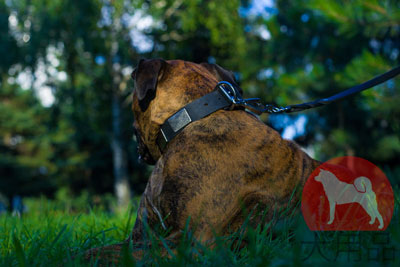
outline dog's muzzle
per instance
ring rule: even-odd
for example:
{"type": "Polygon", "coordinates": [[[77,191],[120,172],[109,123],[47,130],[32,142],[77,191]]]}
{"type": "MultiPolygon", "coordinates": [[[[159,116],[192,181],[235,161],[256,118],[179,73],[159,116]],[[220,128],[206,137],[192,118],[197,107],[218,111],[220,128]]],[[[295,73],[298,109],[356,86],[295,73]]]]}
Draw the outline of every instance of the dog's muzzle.
{"type": "Polygon", "coordinates": [[[154,165],[156,162],[152,156],[151,155],[148,148],[144,143],[139,132],[134,128],[134,133],[136,137],[137,142],[137,146],[138,158],[139,163],[145,163],[150,165],[154,165]]]}

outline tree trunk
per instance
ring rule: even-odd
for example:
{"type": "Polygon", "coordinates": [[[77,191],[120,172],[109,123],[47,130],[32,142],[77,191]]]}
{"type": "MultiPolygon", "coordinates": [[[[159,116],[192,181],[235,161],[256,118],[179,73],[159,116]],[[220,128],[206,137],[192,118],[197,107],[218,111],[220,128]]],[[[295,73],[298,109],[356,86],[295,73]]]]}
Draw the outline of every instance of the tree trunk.
{"type": "Polygon", "coordinates": [[[117,198],[119,207],[123,207],[128,205],[130,200],[130,190],[128,178],[127,163],[127,158],[126,151],[124,150],[122,138],[121,133],[121,105],[118,92],[115,90],[113,90],[112,103],[112,139],[111,145],[113,154],[113,158],[114,180],[115,178],[114,186],[115,194],[117,198]]]}
{"type": "Polygon", "coordinates": [[[108,62],[110,70],[112,74],[112,137],[111,144],[113,156],[114,182],[114,188],[119,207],[124,207],[128,205],[131,197],[128,177],[127,162],[127,155],[123,145],[123,140],[121,130],[121,108],[122,110],[120,95],[121,93],[120,88],[122,80],[121,66],[117,60],[119,47],[117,36],[121,29],[120,18],[114,14],[111,30],[111,49],[108,62]]]}

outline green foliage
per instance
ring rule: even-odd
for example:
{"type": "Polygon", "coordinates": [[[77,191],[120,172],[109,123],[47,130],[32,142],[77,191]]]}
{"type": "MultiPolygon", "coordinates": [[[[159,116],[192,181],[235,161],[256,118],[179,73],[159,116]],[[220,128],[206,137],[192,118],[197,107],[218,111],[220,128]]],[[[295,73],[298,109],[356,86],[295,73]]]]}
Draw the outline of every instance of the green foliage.
{"type": "Polygon", "coordinates": [[[129,68],[136,64],[137,58],[131,56],[136,52],[131,48],[128,25],[124,25],[118,32],[116,36],[112,37],[113,28],[104,21],[102,10],[109,8],[111,19],[118,20],[124,15],[133,13],[136,2],[132,5],[126,1],[113,1],[114,6],[102,1],[9,1],[0,4],[0,19],[5,18],[5,25],[9,29],[0,33],[1,44],[0,49],[10,49],[11,53],[3,53],[5,59],[1,61],[0,96],[1,125],[0,130],[0,191],[10,197],[15,194],[30,195],[42,193],[52,196],[58,187],[69,187],[76,194],[87,188],[91,194],[110,192],[113,188],[113,165],[110,141],[112,134],[111,98],[113,91],[118,91],[122,117],[121,141],[126,150],[130,167],[130,176],[135,192],[140,192],[144,189],[143,181],[148,173],[145,167],[138,164],[135,143],[131,141],[132,131],[132,117],[128,100],[133,85],[129,80],[129,68]],[[38,71],[47,75],[44,85],[50,87],[55,99],[54,104],[47,108],[40,105],[37,96],[43,85],[36,88],[34,84],[38,71]],[[21,89],[16,81],[23,75],[24,79],[28,79],[28,88],[21,89]],[[120,48],[116,54],[112,55],[112,38],[117,38],[120,48]],[[115,63],[119,64],[120,72],[112,75],[111,70],[115,63]],[[114,79],[121,80],[117,89],[113,88],[114,79]],[[100,64],[94,59],[102,57],[105,62],[100,64]],[[60,73],[64,75],[64,79],[56,78],[60,73]],[[9,143],[21,140],[16,146],[9,143]]]}
{"type": "Polygon", "coordinates": [[[400,14],[399,9],[399,3],[396,1],[384,0],[386,1],[370,0],[358,0],[346,1],[347,0],[338,1],[332,0],[322,1],[315,0],[311,2],[310,7],[315,9],[323,16],[331,20],[336,22],[339,27],[339,32],[343,34],[353,34],[360,31],[367,36],[372,38],[377,37],[381,37],[387,34],[388,27],[390,29],[389,34],[393,36],[399,33],[399,29],[396,29],[399,23],[400,14]]]}
{"type": "Polygon", "coordinates": [[[182,1],[170,1],[160,0],[149,2],[148,9],[144,10],[152,15],[158,22],[162,26],[154,29],[149,34],[158,45],[153,52],[151,56],[161,56],[167,59],[183,59],[196,62],[207,62],[211,56],[216,59],[222,65],[227,65],[237,69],[241,63],[240,59],[245,56],[246,48],[246,42],[244,32],[243,23],[238,13],[238,9],[240,4],[237,0],[232,1],[228,0],[220,1],[200,1],[196,0],[182,1]]]}
{"type": "Polygon", "coordinates": [[[41,137],[47,133],[46,123],[48,119],[48,115],[34,96],[32,91],[24,91],[14,86],[3,86],[3,90],[0,93],[0,120],[2,124],[0,128],[0,135],[2,138],[0,145],[0,180],[0,189],[7,189],[3,191],[9,195],[18,194],[28,194],[41,189],[43,193],[51,189],[52,181],[48,179],[47,173],[54,171],[55,167],[51,160],[53,153],[49,140],[43,140],[41,137]]]}
{"type": "MultiPolygon", "coordinates": [[[[259,67],[249,74],[249,81],[244,81],[244,89],[248,88],[250,93],[260,96],[267,102],[274,102],[280,105],[303,102],[328,96],[363,82],[398,65],[399,59],[399,51],[398,26],[400,21],[398,1],[326,1],[312,0],[310,1],[276,1],[277,14],[254,22],[260,25],[266,25],[271,34],[271,39],[258,45],[263,54],[251,62],[259,67]],[[271,74],[267,77],[257,74],[261,68],[261,61],[271,74]],[[259,80],[256,84],[255,79],[259,80]]],[[[341,155],[355,155],[363,157],[383,166],[388,165],[392,168],[399,168],[397,146],[400,130],[398,117],[400,110],[398,104],[400,95],[399,78],[391,81],[336,104],[306,112],[307,120],[305,135],[296,137],[303,145],[313,144],[318,159],[323,160],[341,155]]]]}

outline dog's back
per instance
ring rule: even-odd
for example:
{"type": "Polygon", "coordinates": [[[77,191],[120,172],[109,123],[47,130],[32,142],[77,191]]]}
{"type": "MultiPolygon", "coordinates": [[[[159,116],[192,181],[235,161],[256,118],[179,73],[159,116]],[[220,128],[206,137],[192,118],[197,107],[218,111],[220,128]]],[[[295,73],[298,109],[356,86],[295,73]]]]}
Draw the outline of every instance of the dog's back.
{"type": "Polygon", "coordinates": [[[249,209],[257,205],[263,209],[270,209],[268,219],[271,219],[274,208],[279,209],[288,203],[295,187],[304,185],[305,180],[320,163],[307,156],[298,146],[293,143],[282,139],[277,132],[267,126],[254,116],[242,110],[234,111],[219,111],[201,120],[191,124],[169,144],[169,148],[165,156],[164,169],[163,173],[167,176],[162,194],[177,199],[186,199],[175,206],[165,207],[172,215],[166,219],[171,223],[178,222],[184,224],[188,214],[216,228],[224,228],[228,225],[232,226],[241,224],[243,220],[243,205],[249,209]],[[178,213],[185,209],[185,213],[178,213]]]}

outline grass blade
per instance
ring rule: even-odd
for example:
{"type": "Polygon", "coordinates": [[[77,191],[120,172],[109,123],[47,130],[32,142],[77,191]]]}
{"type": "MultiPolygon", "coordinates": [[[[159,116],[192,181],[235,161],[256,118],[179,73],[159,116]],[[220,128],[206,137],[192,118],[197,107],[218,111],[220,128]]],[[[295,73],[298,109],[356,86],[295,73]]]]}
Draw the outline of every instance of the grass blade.
{"type": "Polygon", "coordinates": [[[19,266],[21,267],[25,267],[26,265],[26,259],[25,254],[23,250],[22,246],[18,238],[14,232],[13,239],[13,241],[15,249],[16,256],[18,263],[19,266]]]}
{"type": "Polygon", "coordinates": [[[52,249],[53,247],[64,232],[66,230],[67,226],[67,224],[64,224],[62,228],[53,241],[50,246],[52,249]]]}

